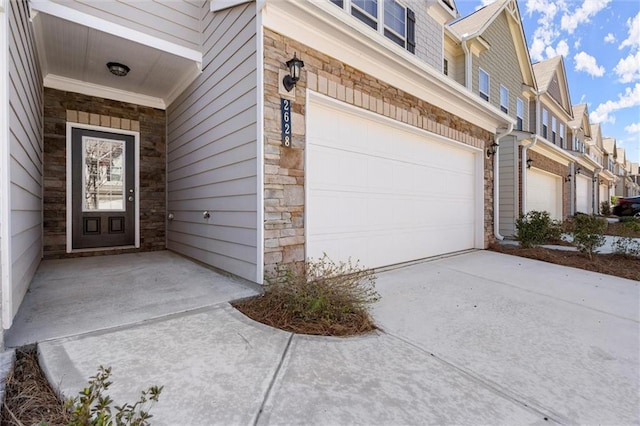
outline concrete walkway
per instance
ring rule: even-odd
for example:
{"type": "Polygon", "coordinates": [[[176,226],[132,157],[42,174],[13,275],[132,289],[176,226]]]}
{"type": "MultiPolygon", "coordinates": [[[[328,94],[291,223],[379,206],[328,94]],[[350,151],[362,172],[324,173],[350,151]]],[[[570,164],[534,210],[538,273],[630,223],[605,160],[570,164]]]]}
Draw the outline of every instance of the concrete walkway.
{"type": "Polygon", "coordinates": [[[50,380],[69,396],[76,394],[100,365],[112,366],[114,383],[110,393],[116,402],[134,402],[142,389],[154,384],[166,386],[158,403],[152,410],[154,425],[269,424],[364,424],[368,425],[411,424],[538,424],[559,423],[640,424],[640,290],[637,282],[486,251],[478,251],[379,273],[377,288],[383,297],[373,310],[375,321],[385,330],[354,338],[330,338],[295,335],[264,326],[244,317],[225,301],[118,327],[39,343],[40,360],[50,380]]]}

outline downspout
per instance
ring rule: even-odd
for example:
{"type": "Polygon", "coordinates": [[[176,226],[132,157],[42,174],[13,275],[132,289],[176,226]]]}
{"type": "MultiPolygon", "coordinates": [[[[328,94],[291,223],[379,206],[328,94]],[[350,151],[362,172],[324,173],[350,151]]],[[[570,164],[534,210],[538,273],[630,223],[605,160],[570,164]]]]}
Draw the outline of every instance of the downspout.
{"type": "Polygon", "coordinates": [[[461,45],[465,55],[465,86],[468,90],[472,91],[472,57],[469,50],[467,42],[471,36],[467,33],[462,35],[461,41],[461,45]]]}
{"type": "Polygon", "coordinates": [[[505,238],[499,233],[499,150],[499,143],[502,138],[512,133],[514,124],[510,123],[505,133],[501,133],[497,132],[494,140],[498,146],[494,155],[493,164],[494,168],[493,173],[494,193],[493,206],[494,215],[493,219],[494,231],[494,235],[497,240],[501,241],[505,238]]]}
{"type": "Polygon", "coordinates": [[[527,191],[526,187],[527,179],[527,166],[526,168],[527,160],[527,153],[528,149],[536,145],[538,141],[539,135],[535,134],[532,139],[530,143],[522,145],[521,173],[522,196],[521,207],[521,213],[524,214],[526,213],[526,201],[527,191]]]}

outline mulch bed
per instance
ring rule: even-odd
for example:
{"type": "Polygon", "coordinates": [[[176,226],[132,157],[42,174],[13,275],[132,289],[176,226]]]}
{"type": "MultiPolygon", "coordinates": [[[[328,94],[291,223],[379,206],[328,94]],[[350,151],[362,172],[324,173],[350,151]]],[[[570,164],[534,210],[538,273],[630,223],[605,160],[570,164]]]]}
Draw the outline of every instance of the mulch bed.
{"type": "Polygon", "coordinates": [[[16,353],[16,365],[6,380],[5,399],[2,408],[2,415],[1,422],[2,426],[25,426],[37,425],[41,423],[51,426],[64,425],[71,420],[63,405],[41,371],[39,366],[35,349],[23,351],[19,350],[16,353]]]}
{"type": "Polygon", "coordinates": [[[633,280],[640,281],[640,259],[612,254],[595,254],[592,260],[585,254],[577,252],[560,250],[554,250],[540,247],[532,248],[522,248],[515,246],[508,246],[497,244],[493,244],[490,249],[497,252],[543,261],[560,265],[572,267],[591,271],[633,280]]]}

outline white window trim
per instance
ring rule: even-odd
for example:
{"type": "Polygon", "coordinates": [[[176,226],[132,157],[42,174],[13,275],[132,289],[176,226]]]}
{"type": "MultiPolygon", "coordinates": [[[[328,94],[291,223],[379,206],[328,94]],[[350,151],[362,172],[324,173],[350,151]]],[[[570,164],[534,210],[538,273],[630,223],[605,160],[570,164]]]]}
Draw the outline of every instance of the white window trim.
{"type": "Polygon", "coordinates": [[[555,144],[556,145],[558,132],[557,133],[558,122],[557,118],[553,115],[551,117],[551,142],[555,144]]]}
{"type": "Polygon", "coordinates": [[[478,91],[480,96],[482,97],[482,95],[486,95],[487,99],[486,100],[488,103],[490,100],[490,95],[491,79],[490,74],[486,72],[486,71],[479,67],[478,70],[478,91]],[[481,86],[481,78],[480,80],[481,73],[483,73],[487,75],[487,92],[485,93],[482,91],[481,86]]]}
{"type": "Polygon", "coordinates": [[[517,120],[518,118],[522,120],[522,128],[521,130],[525,131],[525,118],[524,120],[525,114],[525,103],[521,98],[517,97],[516,100],[516,116],[517,120]],[[518,105],[522,105],[522,116],[518,116],[518,105]]]}
{"type": "Polygon", "coordinates": [[[541,129],[542,135],[544,138],[548,138],[549,134],[548,130],[549,126],[548,121],[548,116],[549,114],[547,110],[543,108],[542,111],[541,121],[542,121],[541,125],[541,129]],[[546,128],[546,133],[545,131],[546,128]]]}
{"type": "Polygon", "coordinates": [[[382,9],[382,22],[383,26],[382,30],[383,36],[385,29],[389,31],[393,34],[400,39],[404,40],[404,45],[406,48],[407,40],[407,6],[401,2],[397,0],[378,0],[379,4],[379,10],[382,9]],[[404,9],[404,24],[405,26],[404,31],[404,35],[400,35],[393,29],[387,26],[386,22],[384,22],[384,5],[387,1],[392,1],[396,3],[404,9]]]}

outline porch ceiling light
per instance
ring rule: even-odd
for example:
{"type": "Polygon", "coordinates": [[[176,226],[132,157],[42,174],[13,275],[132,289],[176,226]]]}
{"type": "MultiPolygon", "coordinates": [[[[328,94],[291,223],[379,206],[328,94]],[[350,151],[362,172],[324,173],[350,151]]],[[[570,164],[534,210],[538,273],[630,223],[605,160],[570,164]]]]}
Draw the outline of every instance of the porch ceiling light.
{"type": "Polygon", "coordinates": [[[500,145],[494,142],[488,149],[487,147],[487,154],[486,152],[487,157],[490,157],[496,154],[499,146],[500,145]]]}
{"type": "Polygon", "coordinates": [[[130,69],[129,67],[123,64],[115,62],[108,62],[106,65],[110,72],[115,75],[119,77],[123,77],[127,75],[129,73],[130,69]]]}
{"type": "Polygon", "coordinates": [[[533,163],[533,160],[532,159],[528,159],[526,162],[527,166],[526,164],[527,169],[530,169],[533,163]]]}
{"type": "Polygon", "coordinates": [[[296,57],[296,53],[294,53],[294,57],[285,63],[289,70],[290,74],[285,76],[283,80],[283,85],[287,91],[291,91],[296,85],[300,78],[301,70],[304,66],[304,62],[296,57]]]}

